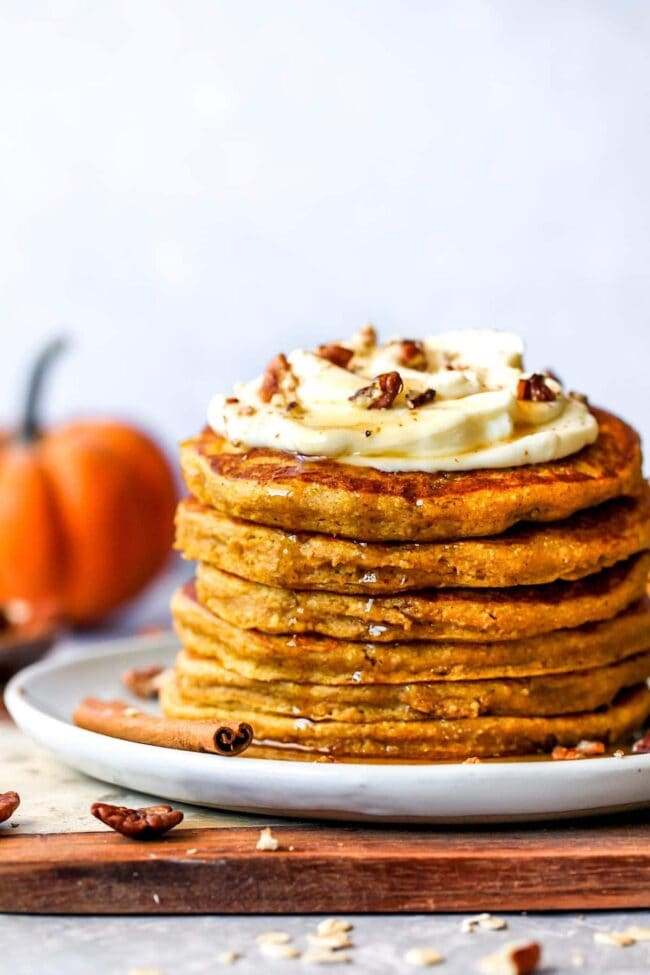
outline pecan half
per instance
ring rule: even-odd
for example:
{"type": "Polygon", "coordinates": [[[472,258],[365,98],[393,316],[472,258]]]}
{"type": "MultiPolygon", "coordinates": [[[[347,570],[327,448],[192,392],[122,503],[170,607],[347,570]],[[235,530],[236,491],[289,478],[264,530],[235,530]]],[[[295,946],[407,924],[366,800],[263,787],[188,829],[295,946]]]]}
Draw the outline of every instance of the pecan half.
{"type": "Polygon", "coordinates": [[[18,807],[20,803],[20,796],[14,791],[10,791],[5,793],[0,794],[0,823],[5,821],[11,817],[18,807]]]}
{"type": "Polygon", "coordinates": [[[551,387],[547,384],[545,375],[539,374],[533,374],[529,377],[520,379],[517,385],[517,399],[522,401],[545,402],[555,401],[557,398],[556,394],[551,387]]]}
{"type": "Polygon", "coordinates": [[[390,407],[403,388],[403,383],[399,372],[393,371],[376,376],[370,385],[361,388],[348,399],[360,407],[368,409],[385,409],[390,407]]]}
{"type": "Polygon", "coordinates": [[[341,368],[347,369],[350,361],[354,355],[354,351],[338,344],[334,343],[319,346],[317,353],[318,356],[341,368]]]}
{"type": "Polygon", "coordinates": [[[633,744],[632,749],[633,753],[638,754],[645,754],[650,753],[650,729],[643,737],[639,739],[633,744]]]}
{"type": "Polygon", "coordinates": [[[184,814],[168,805],[159,805],[136,809],[97,802],[91,805],[91,814],[97,818],[112,829],[129,838],[145,840],[161,836],[180,823],[184,819],[184,814]]]}
{"type": "Polygon", "coordinates": [[[144,668],[135,668],[125,671],[121,676],[122,684],[132,693],[136,696],[143,699],[148,699],[157,697],[161,683],[160,678],[166,672],[164,667],[157,665],[152,665],[144,668]]]}
{"type": "Polygon", "coordinates": [[[416,409],[426,405],[434,401],[436,397],[436,390],[432,388],[429,388],[420,393],[409,392],[406,397],[406,401],[409,409],[416,409]]]}
{"type": "Polygon", "coordinates": [[[406,339],[396,343],[396,359],[399,365],[416,370],[424,370],[427,366],[427,358],[425,348],[422,342],[417,340],[406,339]]]}
{"type": "Polygon", "coordinates": [[[267,366],[262,379],[259,394],[263,402],[268,403],[276,394],[289,389],[295,389],[295,378],[292,372],[291,367],[285,355],[281,352],[271,360],[267,366]]]}

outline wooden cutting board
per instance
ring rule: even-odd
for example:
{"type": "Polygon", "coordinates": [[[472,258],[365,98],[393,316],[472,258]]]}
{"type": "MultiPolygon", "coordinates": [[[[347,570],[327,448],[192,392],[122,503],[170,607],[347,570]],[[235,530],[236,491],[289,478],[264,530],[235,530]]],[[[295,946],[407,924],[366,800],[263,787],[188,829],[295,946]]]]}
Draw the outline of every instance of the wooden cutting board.
{"type": "Polygon", "coordinates": [[[16,829],[0,836],[0,912],[120,914],[407,912],[650,908],[650,828],[646,814],[547,827],[403,829],[322,825],[272,827],[282,847],[276,852],[256,851],[257,827],[178,828],[158,842],[135,842],[109,832],[22,835],[16,829]]]}
{"type": "Polygon", "coordinates": [[[647,812],[547,826],[405,828],[300,824],[184,806],[185,822],[160,841],[144,843],[127,840],[98,824],[88,810],[94,800],[142,807],[158,800],[90,779],[62,764],[0,717],[0,791],[15,789],[23,800],[11,823],[0,826],[0,912],[105,914],[156,913],[269,913],[461,911],[614,908],[650,908],[650,816],[647,812]],[[260,827],[269,824],[282,845],[276,853],[255,850],[260,827]]]}

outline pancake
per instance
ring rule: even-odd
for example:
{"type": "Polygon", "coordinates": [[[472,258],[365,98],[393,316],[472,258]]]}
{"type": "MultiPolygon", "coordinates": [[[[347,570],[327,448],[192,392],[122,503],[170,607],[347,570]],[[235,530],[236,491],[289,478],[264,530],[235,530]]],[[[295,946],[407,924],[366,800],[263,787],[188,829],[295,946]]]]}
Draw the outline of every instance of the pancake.
{"type": "Polygon", "coordinates": [[[217,662],[181,651],[176,662],[176,683],[183,697],[200,705],[236,707],[316,720],[333,720],[356,723],[387,720],[420,720],[424,717],[450,719],[494,715],[544,716],[595,710],[610,704],[620,691],[644,681],[650,676],[650,650],[609,666],[565,674],[512,679],[457,681],[449,680],[400,684],[358,684],[338,686],[278,681],[251,680],[221,666],[217,662]]]}
{"type": "Polygon", "coordinates": [[[650,566],[650,553],[646,552],[582,580],[571,582],[560,581],[540,586],[499,589],[443,589],[371,598],[333,593],[279,589],[242,579],[201,562],[197,568],[196,591],[200,602],[218,616],[239,627],[274,633],[296,633],[315,632],[341,639],[387,642],[407,638],[413,640],[482,640],[487,642],[516,639],[612,617],[644,595],[650,566]]]}
{"type": "Polygon", "coordinates": [[[639,494],[642,482],[640,442],[635,430],[608,412],[593,409],[601,429],[597,442],[562,460],[514,468],[431,474],[418,472],[389,473],[338,463],[327,458],[309,459],[278,450],[236,446],[209,430],[181,446],[181,464],[188,489],[200,500],[225,515],[288,530],[339,535],[363,541],[428,541],[499,534],[520,521],[556,521],[616,497],[639,494]]]}
{"type": "Polygon", "coordinates": [[[183,644],[192,654],[213,659],[222,667],[259,681],[291,681],[333,685],[402,683],[448,679],[507,678],[573,672],[611,664],[650,648],[650,601],[646,597],[613,619],[517,640],[492,643],[482,642],[402,642],[389,644],[342,641],[319,635],[280,636],[238,628],[214,615],[197,602],[192,581],[173,595],[172,610],[175,627],[183,644]]]}
{"type": "Polygon", "coordinates": [[[541,526],[525,524],[515,526],[502,535],[490,538],[421,543],[362,543],[309,532],[294,533],[225,516],[191,497],[179,504],[176,520],[176,546],[189,559],[210,563],[220,569],[263,584],[286,588],[326,590],[342,593],[382,594],[437,587],[501,587],[542,584],[559,580],[573,580],[587,576],[650,547],[650,489],[646,483],[638,499],[621,498],[576,514],[564,521],[541,526]]]}
{"type": "Polygon", "coordinates": [[[591,739],[611,743],[627,736],[642,726],[650,712],[650,691],[645,684],[624,693],[609,707],[602,710],[548,717],[486,716],[453,720],[428,720],[396,721],[387,719],[374,722],[312,721],[301,717],[291,718],[258,710],[239,707],[200,705],[186,699],[173,680],[161,689],[161,702],[165,715],[176,718],[250,722],[254,730],[256,743],[263,745],[278,744],[335,756],[365,758],[439,760],[528,754],[549,750],[556,744],[572,746],[582,739],[591,739]]]}

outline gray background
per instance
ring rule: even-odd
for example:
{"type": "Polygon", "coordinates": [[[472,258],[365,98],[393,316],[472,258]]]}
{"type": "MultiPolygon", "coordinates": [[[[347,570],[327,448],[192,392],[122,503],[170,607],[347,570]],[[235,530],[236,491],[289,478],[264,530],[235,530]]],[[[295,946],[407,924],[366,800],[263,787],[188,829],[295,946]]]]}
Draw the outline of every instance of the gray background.
{"type": "Polygon", "coordinates": [[[569,384],[612,406],[650,433],[645,404],[650,343],[650,234],[648,97],[650,86],[650,4],[641,0],[273,0],[190,0],[116,0],[99,4],[80,0],[1,0],[0,7],[0,328],[2,335],[0,417],[15,416],[27,361],[42,339],[63,324],[77,341],[51,386],[51,416],[95,409],[140,417],[171,444],[203,423],[208,398],[215,389],[252,374],[278,349],[346,334],[370,318],[386,332],[414,333],[460,326],[495,326],[522,331],[528,341],[530,366],[553,366],[569,384]]]}

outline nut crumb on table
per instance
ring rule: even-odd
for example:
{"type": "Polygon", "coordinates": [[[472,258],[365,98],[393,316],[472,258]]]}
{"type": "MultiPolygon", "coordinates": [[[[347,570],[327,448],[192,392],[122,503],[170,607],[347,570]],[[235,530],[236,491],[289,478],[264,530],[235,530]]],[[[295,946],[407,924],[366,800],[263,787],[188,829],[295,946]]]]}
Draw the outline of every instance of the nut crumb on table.
{"type": "Polygon", "coordinates": [[[308,933],[306,937],[308,942],[315,947],[325,949],[336,950],[353,947],[352,942],[345,931],[339,931],[328,934],[315,933],[308,933]]]}
{"type": "Polygon", "coordinates": [[[440,963],[444,961],[444,957],[435,948],[420,946],[422,947],[414,947],[406,951],[403,957],[405,962],[411,965],[423,967],[432,966],[440,963]]]}
{"type": "Polygon", "coordinates": [[[258,952],[266,957],[283,959],[296,958],[300,957],[301,952],[291,943],[268,941],[258,941],[258,952]]]}
{"type": "Polygon", "coordinates": [[[349,921],[343,918],[328,918],[319,922],[317,926],[317,932],[319,935],[326,936],[337,933],[343,932],[347,932],[353,929],[354,925],[349,921]]]}
{"type": "Polygon", "coordinates": [[[650,941],[650,927],[638,926],[632,926],[620,931],[598,931],[594,933],[594,941],[601,944],[619,947],[626,947],[631,946],[639,942],[650,941]]]}
{"type": "Polygon", "coordinates": [[[351,962],[351,956],[342,952],[332,950],[311,948],[302,957],[303,962],[310,964],[347,964],[351,962]]]}
{"type": "Polygon", "coordinates": [[[259,934],[256,938],[257,942],[261,944],[288,944],[293,940],[291,935],[289,933],[282,931],[267,931],[259,934]]]}
{"type": "Polygon", "coordinates": [[[482,913],[464,919],[461,923],[461,931],[465,933],[474,933],[477,928],[488,930],[503,930],[508,927],[508,923],[504,918],[495,916],[488,913],[482,913]]]}
{"type": "Polygon", "coordinates": [[[273,834],[270,827],[266,827],[260,830],[259,838],[256,845],[257,851],[272,852],[279,850],[280,845],[279,841],[273,834]]]}
{"type": "Polygon", "coordinates": [[[234,950],[228,950],[220,953],[217,957],[217,961],[219,964],[228,965],[232,964],[236,961],[241,957],[241,952],[234,950]]]}

